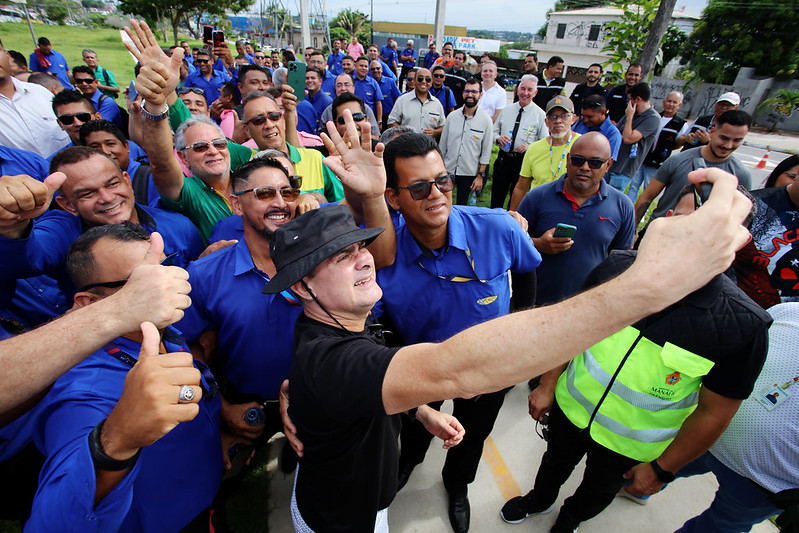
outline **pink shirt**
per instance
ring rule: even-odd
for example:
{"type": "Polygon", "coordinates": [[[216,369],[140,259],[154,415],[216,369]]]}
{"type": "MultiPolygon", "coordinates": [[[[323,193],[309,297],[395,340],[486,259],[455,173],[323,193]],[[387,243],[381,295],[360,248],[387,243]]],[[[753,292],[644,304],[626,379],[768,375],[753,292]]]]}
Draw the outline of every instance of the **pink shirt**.
{"type": "Polygon", "coordinates": [[[361,56],[365,54],[364,49],[361,43],[354,44],[350,43],[347,47],[347,54],[351,56],[352,58],[357,60],[361,56]]]}

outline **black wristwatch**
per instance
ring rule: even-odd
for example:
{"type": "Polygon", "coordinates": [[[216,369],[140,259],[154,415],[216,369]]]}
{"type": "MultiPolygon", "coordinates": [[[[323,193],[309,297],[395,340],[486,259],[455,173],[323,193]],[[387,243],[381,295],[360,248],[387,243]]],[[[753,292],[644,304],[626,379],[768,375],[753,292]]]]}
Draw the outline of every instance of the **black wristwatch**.
{"type": "Polygon", "coordinates": [[[650,464],[659,480],[664,483],[672,483],[675,479],[675,474],[671,472],[664,470],[658,463],[656,458],[649,463],[650,464]]]}
{"type": "Polygon", "coordinates": [[[486,172],[484,171],[480,171],[482,172],[478,172],[478,176],[479,176],[484,179],[486,178],[486,172]]]}
{"type": "Polygon", "coordinates": [[[133,467],[140,455],[142,449],[139,449],[135,455],[125,460],[119,460],[112,458],[105,454],[100,439],[103,426],[106,420],[105,419],[98,423],[89,435],[89,448],[92,459],[96,469],[111,471],[121,471],[133,467]]]}

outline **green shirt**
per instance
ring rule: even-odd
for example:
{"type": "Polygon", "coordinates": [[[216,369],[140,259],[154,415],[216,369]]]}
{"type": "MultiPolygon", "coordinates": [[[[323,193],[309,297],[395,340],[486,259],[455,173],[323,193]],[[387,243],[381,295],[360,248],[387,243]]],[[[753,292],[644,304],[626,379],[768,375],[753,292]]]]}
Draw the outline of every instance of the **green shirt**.
{"type": "MultiPolygon", "coordinates": [[[[113,87],[118,87],[118,84],[112,72],[98,65],[94,72],[96,78],[102,86],[103,85],[113,87]]],[[[113,92],[100,89],[103,93],[113,98],[117,98],[118,94],[113,92]]]]}

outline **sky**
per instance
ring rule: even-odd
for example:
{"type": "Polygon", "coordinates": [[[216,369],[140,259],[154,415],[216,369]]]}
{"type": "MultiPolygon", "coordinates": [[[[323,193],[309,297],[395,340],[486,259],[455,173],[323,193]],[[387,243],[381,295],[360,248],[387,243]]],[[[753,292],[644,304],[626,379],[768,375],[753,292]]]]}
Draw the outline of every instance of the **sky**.
{"type": "MultiPolygon", "coordinates": [[[[546,22],[546,11],[554,6],[554,0],[451,0],[447,3],[445,23],[449,25],[465,26],[470,29],[505,30],[535,33],[546,22]]],[[[436,4],[435,0],[374,0],[374,20],[381,21],[434,23],[436,4]]],[[[369,0],[326,0],[327,13],[331,18],[343,8],[358,9],[369,16],[371,7],[369,0]]],[[[687,13],[700,15],[708,0],[677,0],[676,10],[684,6],[687,13]]],[[[292,11],[298,10],[295,0],[284,1],[292,11]]],[[[319,5],[322,0],[310,0],[312,12],[315,4],[319,5]]]]}

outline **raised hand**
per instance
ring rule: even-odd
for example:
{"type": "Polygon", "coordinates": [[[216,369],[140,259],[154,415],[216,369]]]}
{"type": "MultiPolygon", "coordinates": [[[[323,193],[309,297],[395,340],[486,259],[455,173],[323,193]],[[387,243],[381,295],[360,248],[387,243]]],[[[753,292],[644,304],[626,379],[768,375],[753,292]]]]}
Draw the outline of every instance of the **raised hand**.
{"type": "Polygon", "coordinates": [[[175,49],[171,58],[165,54],[149,27],[144,21],[138,22],[130,19],[131,27],[123,28],[131,42],[124,42],[125,46],[130,52],[141,64],[140,72],[136,79],[136,89],[147,104],[147,110],[152,113],[159,113],[165,104],[167,96],[175,91],[180,78],[180,70],[182,63],[182,50],[175,49]]]}
{"type": "Polygon", "coordinates": [[[66,175],[61,172],[55,172],[49,176],[42,182],[26,175],[4,176],[0,177],[0,234],[9,238],[20,238],[27,229],[31,220],[40,216],[48,210],[55,192],[60,188],[66,179],[66,175]]]}

